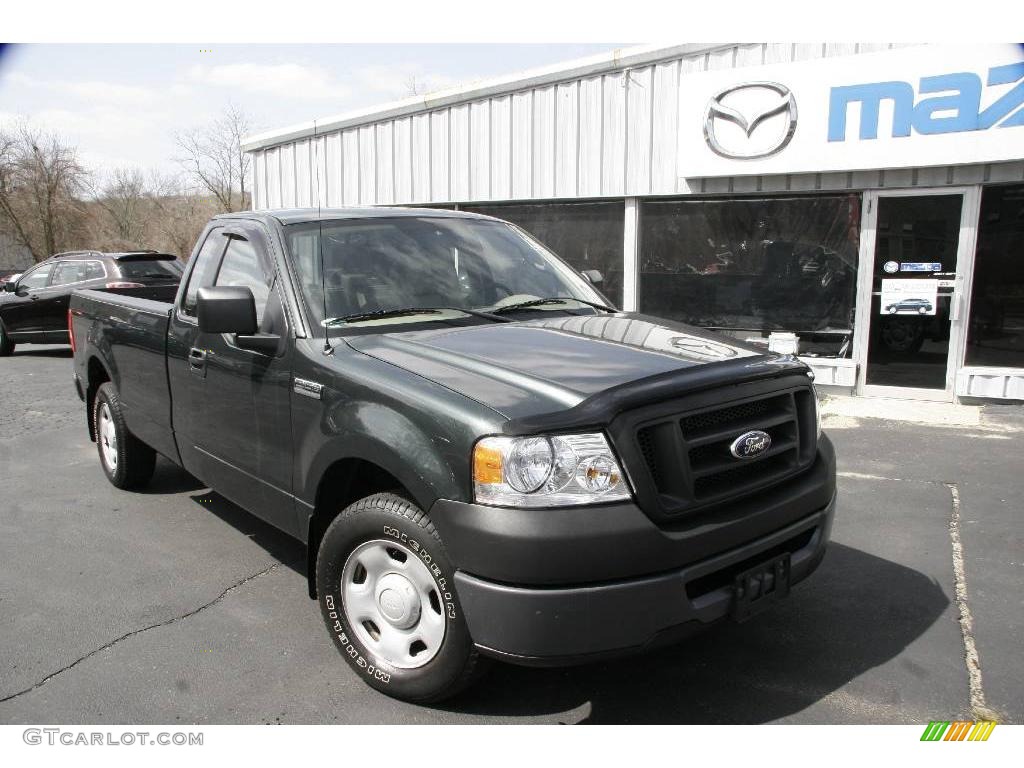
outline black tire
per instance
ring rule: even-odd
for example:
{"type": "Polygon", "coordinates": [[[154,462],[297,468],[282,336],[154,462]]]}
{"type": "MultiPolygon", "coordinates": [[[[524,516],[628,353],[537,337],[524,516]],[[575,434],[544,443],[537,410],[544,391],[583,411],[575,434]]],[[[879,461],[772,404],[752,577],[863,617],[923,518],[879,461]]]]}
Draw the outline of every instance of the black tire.
{"type": "Polygon", "coordinates": [[[139,489],[149,483],[154,471],[156,455],[154,450],[134,436],[126,427],[120,401],[116,390],[112,383],[106,382],[99,387],[94,400],[92,420],[101,466],[108,479],[115,487],[125,490],[139,489]],[[108,415],[110,428],[113,433],[113,447],[106,432],[108,415]],[[107,458],[112,452],[113,460],[107,458]]]}
{"type": "Polygon", "coordinates": [[[925,329],[920,319],[914,317],[901,316],[882,321],[879,333],[880,340],[886,349],[891,353],[906,356],[915,355],[921,348],[925,339],[925,329]]]}
{"type": "Polygon", "coordinates": [[[2,321],[0,321],[0,357],[10,356],[14,352],[16,345],[11,339],[7,333],[2,321]]]}
{"type": "MultiPolygon", "coordinates": [[[[425,513],[410,501],[393,493],[379,493],[360,500],[347,507],[329,526],[322,539],[317,556],[316,573],[318,599],[325,624],[335,644],[352,669],[370,686],[394,698],[419,703],[435,702],[454,696],[474,682],[483,671],[484,660],[478,655],[468,631],[453,584],[454,570],[437,532],[425,513]],[[421,666],[411,669],[395,665],[375,647],[368,631],[351,627],[346,612],[345,565],[356,548],[378,545],[378,541],[400,555],[416,557],[426,566],[435,589],[436,605],[432,597],[431,605],[444,624],[444,635],[432,657],[421,666]]],[[[378,589],[370,583],[370,591],[378,589]]]]}

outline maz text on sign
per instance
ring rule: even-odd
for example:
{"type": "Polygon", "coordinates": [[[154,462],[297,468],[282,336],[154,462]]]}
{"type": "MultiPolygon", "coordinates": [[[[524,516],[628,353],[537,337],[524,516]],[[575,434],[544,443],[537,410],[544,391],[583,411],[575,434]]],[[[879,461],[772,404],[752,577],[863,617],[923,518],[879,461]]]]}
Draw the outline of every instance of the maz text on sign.
{"type": "Polygon", "coordinates": [[[892,138],[911,136],[911,129],[920,134],[936,134],[983,130],[995,127],[1024,126],[1024,81],[1024,62],[989,68],[986,87],[1019,83],[985,109],[981,108],[983,88],[981,78],[973,72],[959,72],[921,78],[917,94],[910,82],[894,81],[835,87],[831,89],[829,111],[828,138],[830,142],[846,141],[847,106],[857,101],[861,104],[859,134],[861,140],[878,138],[880,105],[885,99],[893,102],[892,138]],[[945,94],[916,100],[918,94],[940,94],[945,94]]]}

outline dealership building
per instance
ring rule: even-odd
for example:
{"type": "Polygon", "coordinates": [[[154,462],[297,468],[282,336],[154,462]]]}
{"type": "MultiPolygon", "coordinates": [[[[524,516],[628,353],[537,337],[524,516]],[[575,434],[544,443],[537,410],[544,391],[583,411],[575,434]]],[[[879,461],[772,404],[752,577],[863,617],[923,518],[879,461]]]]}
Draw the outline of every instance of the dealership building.
{"type": "Polygon", "coordinates": [[[702,326],[778,350],[796,349],[821,383],[861,395],[936,400],[1024,400],[1024,51],[1013,45],[800,44],[663,45],[628,49],[253,136],[243,146],[252,156],[254,209],[400,205],[451,207],[497,216],[522,226],[579,270],[598,269],[605,277],[599,288],[619,307],[702,326]]]}

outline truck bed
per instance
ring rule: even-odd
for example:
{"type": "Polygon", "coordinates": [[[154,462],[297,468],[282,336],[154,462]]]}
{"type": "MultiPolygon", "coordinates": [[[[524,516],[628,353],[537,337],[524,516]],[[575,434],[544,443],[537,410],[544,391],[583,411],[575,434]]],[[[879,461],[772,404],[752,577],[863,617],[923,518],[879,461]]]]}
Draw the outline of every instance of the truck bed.
{"type": "MultiPolygon", "coordinates": [[[[95,380],[95,367],[100,366],[116,387],[125,411],[125,420],[130,431],[159,452],[177,461],[178,457],[171,424],[171,398],[167,374],[167,344],[169,320],[174,303],[102,291],[82,290],[72,293],[70,305],[75,341],[75,372],[84,389],[90,380],[95,380]]],[[[95,393],[87,390],[86,397],[90,403],[95,393]]]]}

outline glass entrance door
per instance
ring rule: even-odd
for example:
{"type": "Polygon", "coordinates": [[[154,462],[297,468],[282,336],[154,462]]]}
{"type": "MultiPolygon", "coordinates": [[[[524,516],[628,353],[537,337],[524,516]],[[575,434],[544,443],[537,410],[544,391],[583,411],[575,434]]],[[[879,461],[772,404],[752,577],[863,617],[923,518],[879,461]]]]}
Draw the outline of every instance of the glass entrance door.
{"type": "Polygon", "coordinates": [[[864,382],[866,388],[885,387],[884,394],[904,394],[943,399],[951,390],[950,350],[957,350],[958,317],[957,274],[965,196],[961,193],[909,195],[879,193],[875,199],[873,268],[871,273],[870,314],[864,382]]]}

